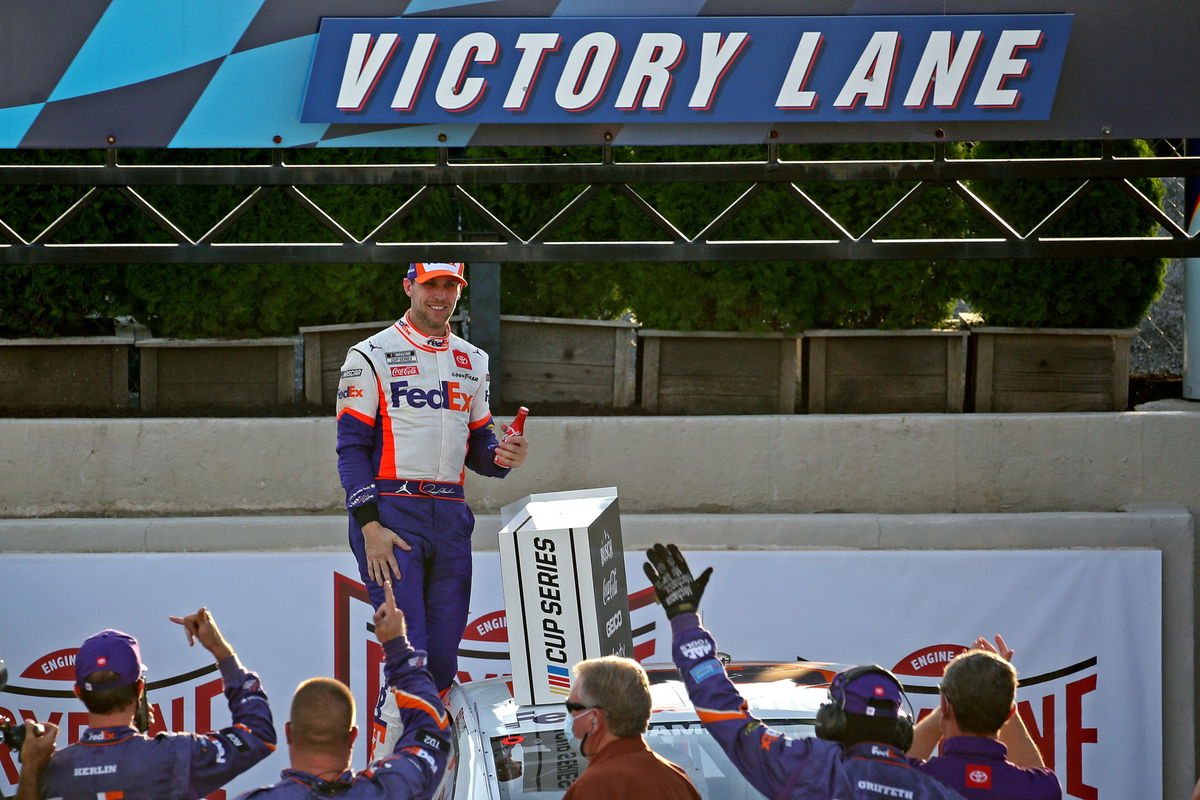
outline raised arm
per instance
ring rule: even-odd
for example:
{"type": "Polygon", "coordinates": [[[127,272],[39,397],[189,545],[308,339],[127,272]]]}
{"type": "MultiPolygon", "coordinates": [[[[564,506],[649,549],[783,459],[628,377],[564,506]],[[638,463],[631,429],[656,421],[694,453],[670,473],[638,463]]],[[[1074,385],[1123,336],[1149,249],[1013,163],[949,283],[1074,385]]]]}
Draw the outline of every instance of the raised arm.
{"type": "Polygon", "coordinates": [[[767,797],[773,797],[785,783],[796,760],[806,758],[813,746],[810,739],[793,739],[770,729],[749,711],[747,703],[730,680],[717,656],[716,640],[699,624],[698,605],[713,569],[709,568],[695,578],[677,546],[656,544],[649,552],[644,569],[671,623],[673,632],[672,655],[700,721],[750,783],[767,797]],[[786,747],[789,752],[786,758],[782,752],[786,747]]]}
{"type": "Polygon", "coordinates": [[[198,796],[206,795],[256,764],[274,751],[277,739],[266,695],[256,674],[245,669],[231,646],[222,634],[208,608],[201,607],[196,613],[183,617],[170,617],[171,621],[183,626],[190,645],[198,641],[217,660],[232,721],[231,726],[191,738],[191,786],[198,796]]]}
{"type": "Polygon", "coordinates": [[[376,761],[367,772],[367,777],[384,785],[388,796],[403,797],[429,797],[442,778],[450,752],[449,719],[430,674],[425,668],[425,653],[413,649],[407,639],[404,613],[396,606],[391,582],[384,584],[384,602],[375,613],[374,622],[377,637],[383,646],[385,655],[385,675],[389,688],[394,692],[404,727],[392,753],[376,761]]]}

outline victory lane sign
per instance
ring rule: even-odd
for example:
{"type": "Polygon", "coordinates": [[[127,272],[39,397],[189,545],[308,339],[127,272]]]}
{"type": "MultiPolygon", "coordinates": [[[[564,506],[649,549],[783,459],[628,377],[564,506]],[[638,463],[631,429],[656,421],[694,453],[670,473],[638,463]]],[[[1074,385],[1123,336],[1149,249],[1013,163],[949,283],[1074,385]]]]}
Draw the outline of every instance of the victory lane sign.
{"type": "Polygon", "coordinates": [[[1050,117],[1073,18],[1070,14],[807,17],[589,18],[323,18],[301,113],[302,122],[386,124],[864,122],[931,120],[1044,120],[1050,117]]]}

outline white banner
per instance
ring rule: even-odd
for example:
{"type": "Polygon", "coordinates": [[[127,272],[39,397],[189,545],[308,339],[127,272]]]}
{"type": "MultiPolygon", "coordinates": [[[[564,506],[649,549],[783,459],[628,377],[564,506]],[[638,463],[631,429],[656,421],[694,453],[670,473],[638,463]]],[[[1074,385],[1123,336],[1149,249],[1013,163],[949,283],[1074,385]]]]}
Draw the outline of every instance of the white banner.
{"type": "MultiPolygon", "coordinates": [[[[901,674],[917,713],[935,706],[937,680],[945,660],[981,635],[1003,634],[1013,649],[1023,683],[1019,696],[1021,712],[1070,796],[1085,799],[1161,796],[1161,555],[1157,550],[909,551],[697,552],[689,556],[694,568],[716,568],[701,608],[722,650],[741,660],[816,660],[880,664],[901,674]]],[[[271,699],[280,738],[295,684],[312,675],[333,675],[349,682],[358,698],[361,728],[378,684],[379,649],[365,627],[371,615],[349,553],[207,553],[203,554],[0,555],[10,601],[0,605],[0,655],[9,668],[9,688],[0,694],[0,714],[48,719],[64,727],[59,746],[75,741],[86,724],[86,711],[71,694],[74,652],[86,636],[111,626],[139,637],[159,726],[169,730],[206,730],[226,726],[229,715],[208,653],[188,646],[181,629],[166,619],[207,605],[247,667],[260,673],[271,699]]],[[[507,673],[507,643],[498,553],[477,553],[470,620],[460,652],[462,679],[507,673]]],[[[648,663],[669,659],[669,628],[642,573],[640,553],[626,553],[635,654],[648,663]]],[[[279,751],[226,787],[229,795],[276,781],[288,758],[285,744],[279,751]]],[[[18,769],[12,754],[0,746],[0,792],[13,793],[18,769]]]]}

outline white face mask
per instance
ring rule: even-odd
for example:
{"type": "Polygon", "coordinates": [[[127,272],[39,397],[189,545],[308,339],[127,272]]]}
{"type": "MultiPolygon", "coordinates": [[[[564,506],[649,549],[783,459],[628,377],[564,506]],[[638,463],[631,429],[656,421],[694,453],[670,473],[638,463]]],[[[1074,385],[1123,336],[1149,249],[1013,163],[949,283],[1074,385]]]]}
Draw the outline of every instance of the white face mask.
{"type": "MultiPolygon", "coordinates": [[[[563,732],[568,742],[575,751],[584,756],[584,746],[590,733],[585,733],[582,739],[576,736],[574,730],[574,722],[577,718],[569,711],[567,711],[564,719],[563,728],[563,732]]],[[[592,713],[596,709],[588,709],[581,717],[588,713],[592,713]]]]}

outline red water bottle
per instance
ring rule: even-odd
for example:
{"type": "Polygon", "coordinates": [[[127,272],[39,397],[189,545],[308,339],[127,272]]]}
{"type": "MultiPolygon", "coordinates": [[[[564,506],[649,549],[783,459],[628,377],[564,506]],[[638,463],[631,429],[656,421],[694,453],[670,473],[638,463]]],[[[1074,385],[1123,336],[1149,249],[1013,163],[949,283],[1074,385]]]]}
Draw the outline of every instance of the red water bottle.
{"type": "MultiPolygon", "coordinates": [[[[518,409],[517,414],[511,423],[505,427],[503,436],[500,441],[501,444],[507,441],[514,436],[523,435],[524,431],[524,426],[529,410],[523,406],[518,409]]],[[[508,465],[501,463],[499,455],[494,456],[494,462],[498,465],[503,467],[508,465]]]]}

